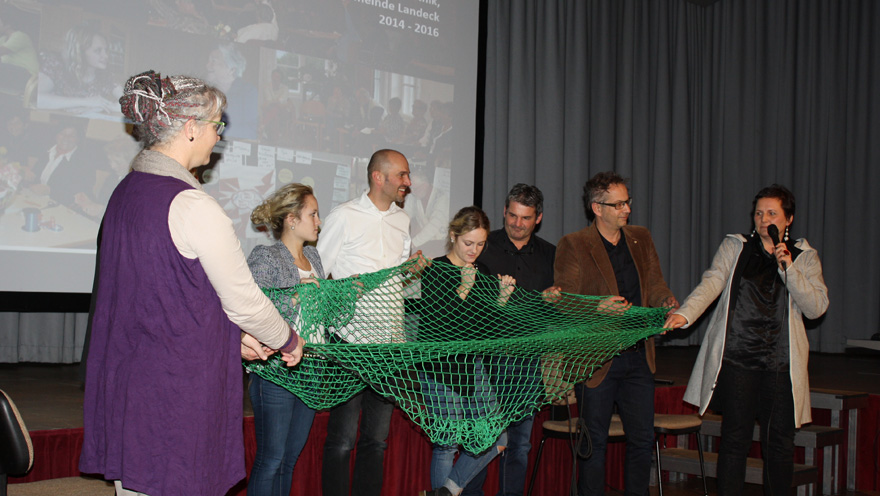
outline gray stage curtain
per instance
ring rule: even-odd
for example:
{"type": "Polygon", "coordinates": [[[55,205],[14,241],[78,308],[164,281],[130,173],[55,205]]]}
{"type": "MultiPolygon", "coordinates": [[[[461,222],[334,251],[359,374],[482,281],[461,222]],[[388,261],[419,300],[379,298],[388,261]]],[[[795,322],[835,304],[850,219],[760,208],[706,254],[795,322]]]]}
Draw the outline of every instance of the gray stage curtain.
{"type": "MultiPolygon", "coordinates": [[[[880,27],[880,4],[875,0],[790,0],[786,1],[722,0],[705,7],[682,0],[487,0],[486,86],[483,205],[498,225],[506,191],[515,182],[535,183],[545,192],[545,212],[540,236],[552,241],[587,225],[581,198],[583,183],[598,171],[613,170],[631,179],[632,222],[651,228],[667,280],[680,301],[695,287],[726,233],[751,231],[751,200],[759,189],[776,181],[789,187],[798,198],[792,237],[805,237],[819,251],[832,303],[825,317],[807,324],[812,351],[843,352],[846,339],[866,339],[878,330],[880,316],[880,268],[872,250],[880,243],[880,199],[873,193],[880,176],[880,27]]],[[[671,333],[667,344],[699,344],[707,318],[694,330],[671,333]]]]}
{"type": "Polygon", "coordinates": [[[80,361],[88,323],[88,313],[36,313],[0,312],[0,363],[34,362],[55,363],[75,363],[80,361]]]}

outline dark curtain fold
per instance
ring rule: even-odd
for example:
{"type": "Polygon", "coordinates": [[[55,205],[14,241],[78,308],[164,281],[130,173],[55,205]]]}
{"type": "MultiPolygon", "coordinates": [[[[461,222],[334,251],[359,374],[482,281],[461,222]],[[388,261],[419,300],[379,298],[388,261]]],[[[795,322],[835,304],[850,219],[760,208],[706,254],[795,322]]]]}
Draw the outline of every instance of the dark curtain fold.
{"type": "MultiPolygon", "coordinates": [[[[877,91],[880,87],[880,25],[880,8],[875,0],[718,1],[706,7],[683,0],[487,0],[483,205],[497,224],[507,190],[516,182],[536,183],[545,194],[545,214],[540,235],[551,241],[587,225],[581,197],[583,183],[596,172],[612,169],[629,178],[634,201],[631,222],[651,228],[668,283],[681,300],[695,287],[726,233],[751,231],[751,200],[760,188],[775,182],[788,186],[798,198],[792,237],[805,237],[820,253],[832,304],[825,317],[807,325],[813,351],[842,352],[848,339],[867,339],[880,325],[880,266],[869,254],[880,239],[880,201],[872,191],[880,173],[880,127],[877,91]]],[[[665,341],[674,344],[699,344],[702,326],[695,331],[677,331],[665,341]]]]}

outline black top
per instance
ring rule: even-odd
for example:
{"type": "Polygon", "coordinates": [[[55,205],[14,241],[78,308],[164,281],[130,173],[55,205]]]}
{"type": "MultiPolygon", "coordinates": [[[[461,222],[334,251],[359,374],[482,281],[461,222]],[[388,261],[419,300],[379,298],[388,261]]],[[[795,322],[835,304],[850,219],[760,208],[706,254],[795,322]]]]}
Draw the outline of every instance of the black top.
{"type": "MultiPolygon", "coordinates": [[[[464,300],[456,292],[462,280],[461,267],[453,266],[446,255],[434,259],[434,263],[424,269],[421,276],[421,298],[411,302],[418,318],[418,332],[415,339],[422,342],[443,342],[485,338],[497,335],[498,323],[508,320],[500,314],[501,308],[498,304],[499,286],[497,278],[490,275],[485,266],[478,263],[474,264],[478,272],[475,282],[464,300]]],[[[418,365],[419,370],[428,374],[438,381],[465,395],[472,395],[474,363],[480,358],[474,354],[454,353],[443,359],[427,361],[418,365]]]]}
{"type": "Polygon", "coordinates": [[[620,234],[620,239],[616,245],[614,245],[600,235],[609,257],[612,266],[614,270],[617,283],[619,296],[623,296],[630,304],[637,306],[642,306],[639,276],[633,259],[627,245],[624,233],[621,229],[620,234]]]}
{"type": "Polygon", "coordinates": [[[476,281],[464,300],[455,292],[461,283],[460,267],[454,267],[446,255],[434,259],[435,263],[424,269],[421,278],[421,296],[414,305],[419,317],[418,341],[449,341],[488,338],[501,319],[498,302],[499,288],[497,277],[492,277],[484,264],[476,263],[476,281]]]}
{"type": "Polygon", "coordinates": [[[789,360],[786,299],[787,295],[783,281],[779,275],[775,255],[766,252],[759,238],[753,237],[745,244],[736,266],[732,282],[724,356],[724,361],[740,367],[752,370],[779,370],[787,368],[789,360]]]}
{"type": "Polygon", "coordinates": [[[517,287],[529,290],[542,291],[553,285],[554,279],[554,265],[556,246],[534,235],[533,234],[522,249],[517,249],[515,245],[511,242],[504,228],[490,232],[488,241],[477,261],[485,264],[493,275],[509,275],[515,278],[517,287]]]}

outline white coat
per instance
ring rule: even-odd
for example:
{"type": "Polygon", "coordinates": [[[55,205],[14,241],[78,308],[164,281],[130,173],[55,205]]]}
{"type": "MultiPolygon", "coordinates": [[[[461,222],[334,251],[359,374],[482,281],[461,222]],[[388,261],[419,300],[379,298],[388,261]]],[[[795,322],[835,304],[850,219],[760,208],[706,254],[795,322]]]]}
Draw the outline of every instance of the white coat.
{"type": "MultiPolygon", "coordinates": [[[[726,236],[715,255],[711,267],[705,271],[700,282],[676,312],[687,319],[686,328],[704,313],[707,307],[721,295],[720,300],[711,318],[684,396],[684,401],[699,407],[700,416],[705,413],[715,389],[722,362],[725,344],[731,285],[735,267],[747,238],[737,234],[731,234],[726,236]]],[[[779,269],[780,275],[786,283],[788,293],[789,351],[789,367],[794,405],[795,426],[799,428],[802,424],[811,422],[810,389],[808,379],[809,344],[805,331],[802,315],[814,320],[826,312],[829,302],[818,253],[803,239],[799,239],[793,245],[803,251],[786,270],[779,269]]]]}

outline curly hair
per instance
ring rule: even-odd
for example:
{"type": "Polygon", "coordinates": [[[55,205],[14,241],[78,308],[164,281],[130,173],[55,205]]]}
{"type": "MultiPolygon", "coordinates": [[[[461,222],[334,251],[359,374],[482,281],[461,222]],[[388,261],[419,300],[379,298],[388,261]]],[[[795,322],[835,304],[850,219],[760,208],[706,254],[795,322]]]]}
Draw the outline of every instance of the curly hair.
{"type": "Polygon", "coordinates": [[[123,114],[135,127],[135,135],[145,148],[168,142],[179,133],[186,121],[192,119],[207,119],[226,108],[226,97],[220,90],[197,78],[181,75],[162,78],[160,74],[151,70],[131,77],[126,83],[123,90],[123,95],[119,100],[123,114]]]}
{"type": "MultiPolygon", "coordinates": [[[[478,207],[474,206],[464,207],[458,211],[450,222],[448,230],[451,236],[458,237],[480,228],[490,231],[490,223],[488,218],[484,211],[478,207]]],[[[447,243],[447,250],[451,249],[452,242],[450,239],[447,243]]]]}
{"type": "Polygon", "coordinates": [[[252,223],[257,226],[265,225],[270,229],[275,239],[280,239],[284,226],[284,221],[288,215],[293,214],[295,218],[299,218],[308,196],[314,197],[314,192],[310,186],[298,183],[290,183],[280,188],[254,209],[250,217],[252,223]]]}
{"type": "Polygon", "coordinates": [[[587,218],[591,223],[595,219],[595,215],[591,207],[592,203],[596,203],[601,202],[604,196],[612,185],[627,185],[627,180],[613,171],[599,172],[584,184],[582,198],[587,218]]]}

